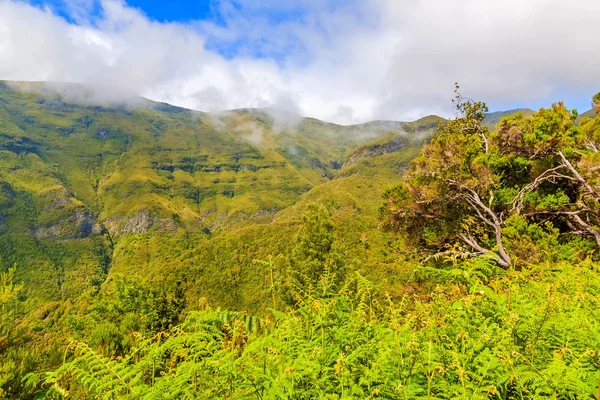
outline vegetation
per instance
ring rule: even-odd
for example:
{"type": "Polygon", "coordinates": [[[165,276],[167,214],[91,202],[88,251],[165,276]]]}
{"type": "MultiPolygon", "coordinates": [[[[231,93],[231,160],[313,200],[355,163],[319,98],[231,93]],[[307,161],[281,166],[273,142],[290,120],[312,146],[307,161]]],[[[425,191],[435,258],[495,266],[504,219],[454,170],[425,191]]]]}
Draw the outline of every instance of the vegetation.
{"type": "Polygon", "coordinates": [[[194,113],[166,105],[144,102],[144,108],[101,108],[64,103],[58,94],[0,85],[0,249],[2,256],[0,282],[0,398],[92,398],[119,399],[226,398],[555,399],[599,398],[600,394],[600,281],[598,251],[600,244],[598,160],[600,117],[588,112],[583,118],[560,103],[537,112],[489,113],[485,104],[455,95],[456,118],[447,121],[431,116],[409,124],[381,121],[346,128],[306,118],[284,125],[271,110],[240,110],[219,116],[194,113]],[[423,145],[434,128],[437,134],[423,145]]]}
{"type": "Polygon", "coordinates": [[[522,113],[503,119],[493,134],[483,123],[487,109],[484,103],[465,100],[457,91],[455,101],[458,117],[442,127],[439,134],[423,148],[422,155],[412,163],[403,184],[386,191],[387,205],[382,209],[385,227],[405,232],[417,245],[432,250],[434,256],[457,249],[476,255],[486,255],[506,269],[540,262],[547,256],[548,238],[556,238],[555,246],[571,247],[585,257],[590,238],[600,247],[600,237],[598,213],[599,187],[597,186],[598,150],[598,133],[593,123],[586,121],[581,128],[575,125],[576,111],[567,110],[562,103],[555,104],[549,109],[543,109],[527,118],[522,113]]]}
{"type": "Polygon", "coordinates": [[[598,389],[599,347],[598,305],[600,281],[596,264],[541,266],[526,272],[501,273],[484,259],[460,266],[463,280],[436,278],[446,283],[434,283],[427,295],[393,302],[377,294],[377,289],[359,275],[348,281],[345,288],[335,292],[327,275],[323,275],[314,293],[303,298],[293,310],[273,313],[262,319],[208,307],[193,313],[176,329],[142,341],[125,358],[108,358],[84,343],[74,342],[67,352],[73,359],[51,374],[42,386],[51,388],[48,394],[78,397],[119,398],[428,398],[464,399],[511,398],[595,398],[598,389]]]}

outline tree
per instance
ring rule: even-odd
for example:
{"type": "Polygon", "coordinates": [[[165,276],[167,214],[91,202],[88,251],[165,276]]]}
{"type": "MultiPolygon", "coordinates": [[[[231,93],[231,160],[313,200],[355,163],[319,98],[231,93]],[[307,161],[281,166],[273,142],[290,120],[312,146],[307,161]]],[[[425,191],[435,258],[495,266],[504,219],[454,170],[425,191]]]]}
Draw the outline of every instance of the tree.
{"type": "Polygon", "coordinates": [[[15,310],[17,303],[17,296],[22,289],[22,285],[16,285],[13,281],[16,268],[12,267],[5,272],[0,272],[0,352],[4,349],[9,336],[15,323],[15,310]]]}
{"type": "Polygon", "coordinates": [[[598,112],[600,112],[600,93],[598,93],[592,97],[592,107],[598,112]]]}
{"type": "Polygon", "coordinates": [[[598,154],[599,124],[588,122],[580,129],[575,123],[577,113],[558,103],[529,117],[519,113],[502,121],[492,133],[483,123],[488,106],[460,96],[457,85],[454,103],[457,114],[455,119],[440,127],[439,132],[423,149],[420,156],[413,161],[402,183],[384,193],[385,204],[381,209],[381,220],[384,228],[405,233],[411,243],[438,253],[457,246],[466,246],[471,253],[492,257],[503,268],[514,267],[515,241],[508,247],[504,233],[506,228],[522,219],[545,229],[558,229],[561,235],[579,235],[593,238],[600,247],[598,208],[599,181],[597,171],[600,165],[598,154]]]}
{"type": "Polygon", "coordinates": [[[514,182],[519,190],[512,200],[510,213],[522,215],[530,221],[539,224],[550,222],[564,232],[573,235],[580,235],[592,237],[600,247],[599,217],[598,200],[600,200],[597,173],[600,163],[597,150],[600,131],[592,123],[581,129],[574,124],[578,113],[566,109],[562,103],[552,105],[552,109],[542,109],[530,118],[526,118],[521,115],[506,119],[499,125],[495,140],[500,154],[497,158],[502,172],[507,176],[517,176],[517,170],[508,166],[515,163],[526,172],[519,181],[514,182]]]}
{"type": "Polygon", "coordinates": [[[174,286],[161,284],[142,283],[135,279],[118,276],[116,282],[116,295],[115,308],[118,313],[125,315],[141,315],[143,321],[147,332],[151,334],[167,330],[176,325],[179,321],[180,316],[186,306],[186,299],[184,289],[181,282],[177,281],[174,286]]]}
{"type": "Polygon", "coordinates": [[[458,116],[441,127],[437,135],[423,149],[420,156],[412,162],[402,185],[384,192],[386,203],[382,210],[383,227],[404,231],[414,243],[440,251],[458,240],[462,241],[478,253],[489,254],[506,269],[513,264],[503,245],[501,231],[504,216],[493,208],[494,190],[499,183],[486,161],[490,152],[490,131],[482,122],[488,109],[484,103],[472,101],[461,96],[457,85],[453,102],[458,116]]]}
{"type": "Polygon", "coordinates": [[[339,284],[345,279],[345,265],[342,258],[343,249],[337,239],[335,232],[335,227],[331,219],[331,215],[328,209],[324,206],[312,203],[308,205],[307,209],[303,216],[303,224],[295,239],[295,243],[290,260],[290,272],[289,276],[292,293],[308,290],[314,287],[323,274],[327,273],[333,276],[334,283],[339,284]]]}

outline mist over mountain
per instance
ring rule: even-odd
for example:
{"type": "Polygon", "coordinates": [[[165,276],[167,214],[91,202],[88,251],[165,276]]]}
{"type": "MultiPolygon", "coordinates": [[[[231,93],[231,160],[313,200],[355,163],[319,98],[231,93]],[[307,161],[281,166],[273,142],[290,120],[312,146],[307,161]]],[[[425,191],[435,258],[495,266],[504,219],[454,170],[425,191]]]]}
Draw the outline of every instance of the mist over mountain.
{"type": "Polygon", "coordinates": [[[171,4],[168,9],[180,8],[180,19],[154,14],[148,8],[152,2],[129,2],[113,0],[65,1],[61,0],[3,1],[0,5],[0,79],[33,81],[76,82],[95,88],[105,100],[118,101],[139,95],[181,106],[210,112],[247,107],[271,107],[344,124],[360,123],[375,119],[412,120],[431,113],[448,118],[453,113],[446,99],[457,79],[473,97],[485,98],[493,109],[546,106],[559,97],[583,110],[593,92],[600,59],[588,53],[599,33],[595,21],[599,8],[595,0],[579,0],[566,8],[557,0],[528,0],[527,4],[512,0],[501,8],[489,1],[463,0],[455,4],[434,0],[432,4],[374,0],[275,2],[213,0],[186,7],[171,4]],[[198,6],[207,8],[205,13],[191,15],[198,6]],[[552,53],[559,47],[564,55],[558,58],[552,53]],[[436,30],[428,27],[435,20],[436,30]],[[576,64],[570,60],[587,60],[576,64]]]}

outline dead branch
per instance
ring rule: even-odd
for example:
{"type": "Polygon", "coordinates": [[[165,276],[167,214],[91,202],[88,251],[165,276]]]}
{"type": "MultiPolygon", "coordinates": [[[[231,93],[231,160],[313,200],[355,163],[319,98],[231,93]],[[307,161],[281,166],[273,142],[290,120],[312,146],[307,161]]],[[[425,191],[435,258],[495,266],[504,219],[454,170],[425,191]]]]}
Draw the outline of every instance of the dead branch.
{"type": "Polygon", "coordinates": [[[485,205],[476,191],[459,182],[452,180],[449,183],[467,192],[465,195],[467,202],[476,212],[480,219],[488,225],[493,228],[500,261],[498,263],[506,268],[511,266],[512,262],[502,243],[502,224],[501,220],[491,208],[485,205]],[[488,214],[486,218],[484,214],[488,214]]]}
{"type": "Polygon", "coordinates": [[[598,194],[591,186],[579,173],[573,166],[570,162],[564,155],[560,150],[557,154],[561,157],[563,163],[571,172],[580,183],[585,186],[588,191],[593,197],[597,199],[600,198],[598,194]]]}
{"type": "Polygon", "coordinates": [[[585,230],[590,234],[593,235],[596,241],[598,246],[600,247],[600,231],[597,230],[593,228],[580,217],[579,214],[572,214],[573,219],[585,230]]]}
{"type": "Polygon", "coordinates": [[[535,178],[533,182],[525,186],[517,195],[513,200],[512,205],[512,209],[518,213],[520,213],[523,207],[523,203],[525,195],[537,189],[542,182],[555,179],[565,179],[574,181],[578,181],[577,179],[570,176],[558,173],[557,171],[564,168],[567,168],[567,166],[561,163],[561,164],[553,168],[547,170],[535,178]]]}
{"type": "Polygon", "coordinates": [[[598,149],[594,143],[590,141],[589,140],[586,144],[586,147],[590,150],[596,153],[598,152],[598,149]]]}
{"type": "Polygon", "coordinates": [[[500,265],[505,268],[509,268],[510,264],[508,263],[499,256],[490,250],[483,247],[470,235],[460,234],[459,236],[466,244],[470,246],[479,253],[485,255],[489,255],[500,265]]]}

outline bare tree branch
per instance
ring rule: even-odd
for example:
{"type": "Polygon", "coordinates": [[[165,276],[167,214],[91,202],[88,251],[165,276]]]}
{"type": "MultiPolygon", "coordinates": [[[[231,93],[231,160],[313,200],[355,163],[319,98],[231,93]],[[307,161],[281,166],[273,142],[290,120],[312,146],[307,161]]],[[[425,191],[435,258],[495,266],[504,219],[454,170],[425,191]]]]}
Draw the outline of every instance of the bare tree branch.
{"type": "Polygon", "coordinates": [[[487,254],[492,252],[490,250],[483,247],[479,244],[477,242],[470,234],[464,235],[466,234],[460,234],[459,236],[464,242],[470,246],[479,253],[482,254],[487,254]]]}
{"type": "Polygon", "coordinates": [[[587,223],[577,214],[572,214],[573,219],[585,230],[590,234],[593,235],[596,241],[598,246],[600,247],[600,231],[596,230],[593,228],[587,223]]]}
{"type": "Polygon", "coordinates": [[[553,210],[548,210],[536,211],[524,214],[523,215],[523,216],[528,217],[539,215],[566,215],[570,216],[574,215],[578,215],[585,212],[590,213],[597,215],[589,208],[585,207],[580,209],[572,211],[559,210],[551,211],[553,210]]]}
{"type": "Polygon", "coordinates": [[[493,228],[495,228],[495,224],[490,220],[483,215],[477,206],[476,202],[473,199],[472,201],[470,196],[466,196],[466,200],[476,212],[480,218],[480,219],[493,228]]]}
{"type": "Polygon", "coordinates": [[[578,181],[585,186],[588,191],[593,197],[597,199],[600,198],[600,197],[596,191],[589,184],[579,173],[573,166],[570,162],[564,155],[560,150],[557,154],[560,156],[564,164],[573,174],[578,181]]]}
{"type": "Polygon", "coordinates": [[[558,173],[557,171],[564,168],[568,167],[562,163],[554,168],[551,168],[545,171],[537,177],[535,178],[533,182],[525,186],[517,195],[513,200],[512,204],[512,208],[518,213],[520,213],[523,207],[523,203],[525,195],[537,189],[542,182],[555,179],[557,178],[578,181],[577,179],[570,176],[558,173]]]}
{"type": "Polygon", "coordinates": [[[454,180],[450,180],[450,184],[451,184],[467,192],[466,199],[469,204],[476,212],[480,218],[484,222],[494,229],[496,243],[500,260],[499,263],[506,268],[512,265],[512,262],[510,257],[503,246],[502,237],[502,224],[501,220],[491,208],[485,205],[477,192],[463,184],[454,180]],[[487,214],[489,218],[487,218],[482,214],[487,214]]]}
{"type": "Polygon", "coordinates": [[[483,247],[470,235],[460,234],[459,237],[468,245],[481,254],[489,255],[504,268],[509,268],[510,264],[508,263],[496,254],[490,250],[483,247]]]}
{"type": "Polygon", "coordinates": [[[480,134],[484,142],[485,150],[486,155],[488,152],[489,154],[489,145],[488,140],[487,138],[483,132],[480,132],[480,134]]]}
{"type": "Polygon", "coordinates": [[[586,142],[586,147],[590,150],[596,153],[598,152],[598,149],[594,143],[590,141],[589,140],[587,144],[586,142]]]}

